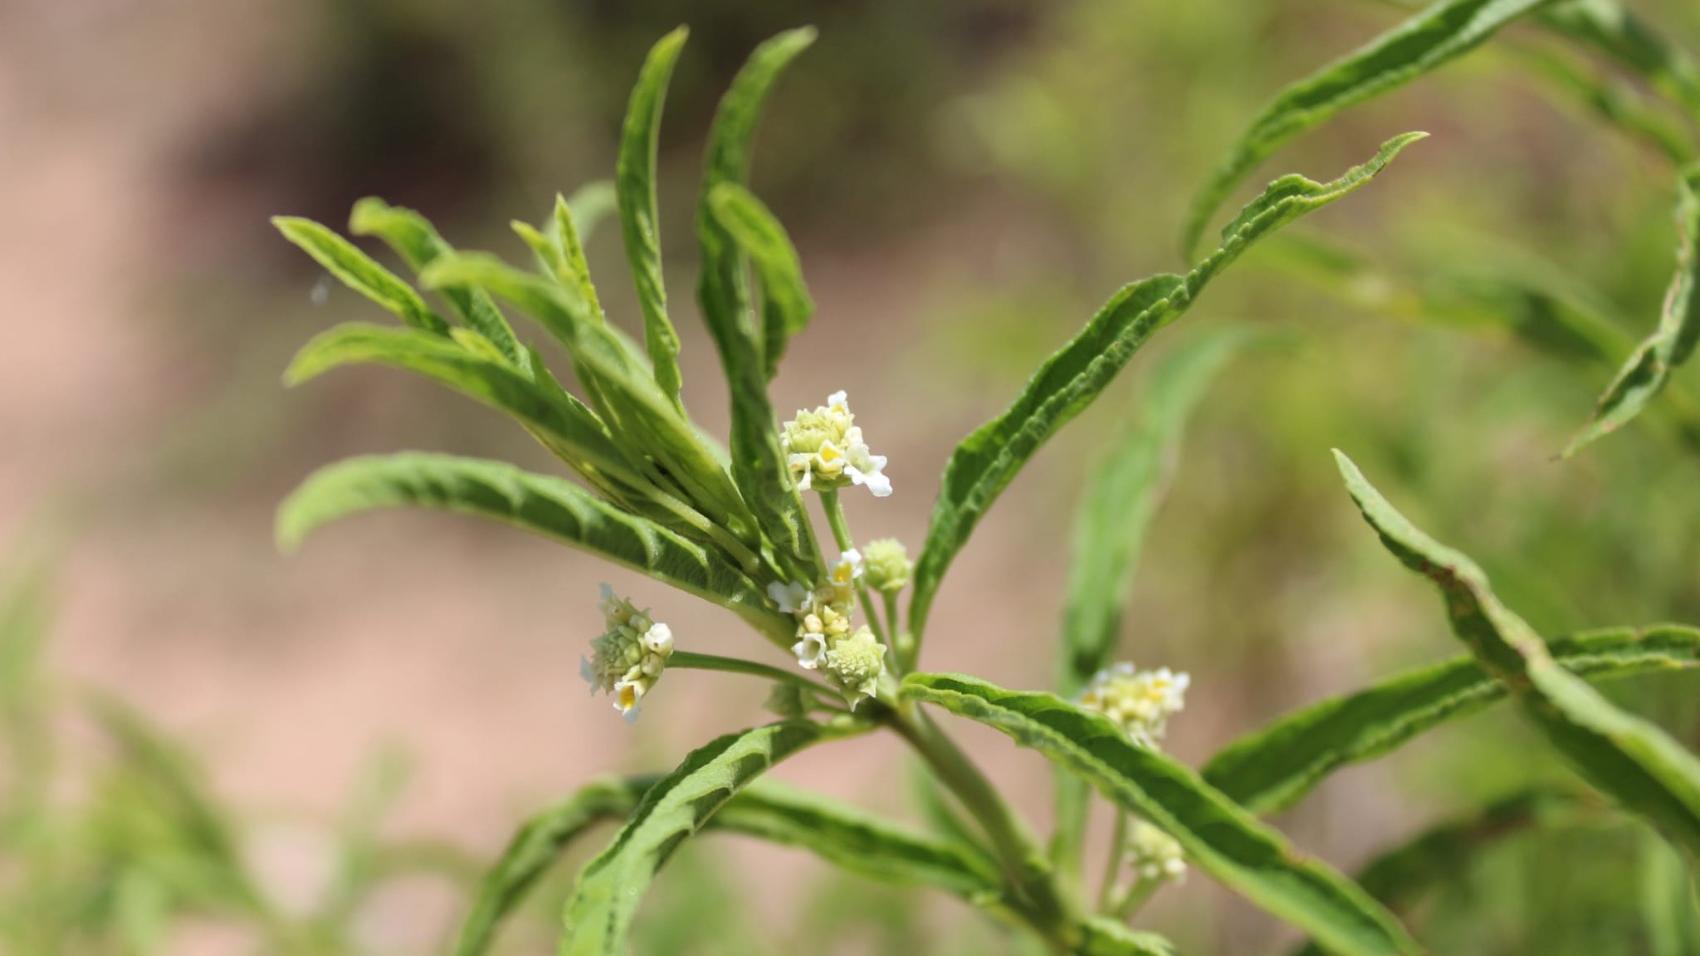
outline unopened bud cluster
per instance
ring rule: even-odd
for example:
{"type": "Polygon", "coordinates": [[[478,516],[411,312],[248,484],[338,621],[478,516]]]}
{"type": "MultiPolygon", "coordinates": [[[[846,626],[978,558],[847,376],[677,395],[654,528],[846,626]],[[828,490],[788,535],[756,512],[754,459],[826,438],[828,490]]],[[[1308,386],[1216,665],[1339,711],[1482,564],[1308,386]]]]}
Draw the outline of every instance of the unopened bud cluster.
{"type": "Polygon", "coordinates": [[[1178,881],[1184,877],[1186,870],[1184,853],[1179,843],[1159,828],[1143,820],[1133,822],[1128,837],[1127,849],[1130,864],[1138,879],[1149,882],[1166,881],[1178,881]]]}
{"type": "Polygon", "coordinates": [[[811,591],[797,582],[786,586],[776,583],[769,586],[769,595],[783,612],[792,614],[797,621],[797,640],[791,647],[801,667],[811,670],[822,670],[853,703],[874,694],[878,679],[884,671],[885,647],[868,626],[853,627],[852,620],[856,586],[865,573],[863,559],[855,549],[845,552],[830,571],[827,582],[811,591]]]}
{"type": "Polygon", "coordinates": [[[605,633],[591,641],[592,657],[581,660],[581,672],[594,694],[599,691],[613,695],[613,706],[629,719],[635,719],[638,705],[659,679],[673,650],[673,636],[668,625],[654,621],[647,611],[640,611],[624,598],[617,596],[607,584],[602,586],[602,608],[605,621],[605,633]]]}
{"type": "Polygon", "coordinates": [[[1168,718],[1183,709],[1185,692],[1190,682],[1189,675],[1165,668],[1149,671],[1137,670],[1131,662],[1121,662],[1096,674],[1079,696],[1081,706],[1103,713],[1113,721],[1138,745],[1154,749],[1165,733],[1168,718]]]}
{"type": "Polygon", "coordinates": [[[885,538],[868,542],[862,550],[867,584],[879,592],[897,592],[903,590],[908,584],[912,570],[912,566],[904,546],[897,539],[885,538]]]}
{"type": "Polygon", "coordinates": [[[792,479],[799,490],[832,490],[850,485],[866,486],[875,497],[885,497],[892,493],[891,481],[882,473],[888,458],[871,453],[848,405],[846,392],[840,390],[828,397],[826,405],[810,410],[800,410],[782,429],[781,444],[792,479]]]}

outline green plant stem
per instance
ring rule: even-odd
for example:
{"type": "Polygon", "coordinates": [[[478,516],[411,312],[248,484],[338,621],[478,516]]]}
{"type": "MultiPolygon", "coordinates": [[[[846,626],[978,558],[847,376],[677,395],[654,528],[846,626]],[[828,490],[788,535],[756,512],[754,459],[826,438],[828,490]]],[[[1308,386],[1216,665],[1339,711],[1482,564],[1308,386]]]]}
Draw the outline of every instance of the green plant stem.
{"type": "Polygon", "coordinates": [[[1017,910],[1057,953],[1070,953],[1078,942],[1079,907],[1060,892],[1047,859],[1041,847],[988,780],[951,739],[911,702],[899,702],[887,717],[889,725],[911,745],[985,832],[1011,886],[1017,910]]]}
{"type": "Polygon", "coordinates": [[[769,665],[737,658],[680,651],[675,651],[667,660],[667,667],[744,674],[797,685],[827,696],[829,700],[839,698],[841,694],[826,685],[799,674],[769,665]]]}
{"type": "MultiPolygon", "coordinates": [[[[855,546],[836,489],[820,491],[821,502],[835,541],[841,551],[849,551],[855,546]]],[[[886,630],[881,623],[872,600],[864,584],[857,583],[856,588],[860,604],[871,628],[878,639],[889,647],[886,630]]]]}
{"type": "Polygon", "coordinates": [[[900,676],[914,667],[915,646],[912,635],[902,629],[898,606],[898,596],[896,591],[884,591],[882,595],[885,611],[885,619],[889,630],[893,638],[893,657],[896,673],[900,676]]]}
{"type": "Polygon", "coordinates": [[[1125,922],[1134,915],[1162,884],[1163,880],[1140,877],[1127,893],[1110,911],[1116,918],[1125,922]]]}
{"type": "Polygon", "coordinates": [[[1123,864],[1127,835],[1127,813],[1116,806],[1114,810],[1114,822],[1111,839],[1107,848],[1106,862],[1099,893],[1097,907],[1098,912],[1110,912],[1111,906],[1117,883],[1117,878],[1123,864]]]}

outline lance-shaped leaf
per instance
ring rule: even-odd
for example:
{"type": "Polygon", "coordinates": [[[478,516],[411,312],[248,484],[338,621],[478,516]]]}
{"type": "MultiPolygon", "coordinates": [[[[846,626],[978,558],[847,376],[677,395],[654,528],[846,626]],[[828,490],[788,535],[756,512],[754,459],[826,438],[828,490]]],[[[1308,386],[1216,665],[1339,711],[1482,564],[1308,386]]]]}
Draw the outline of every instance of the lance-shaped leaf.
{"type": "Polygon", "coordinates": [[[1281,837],[1183,765],[1154,750],[1138,746],[1105,716],[1079,707],[1049,693],[1010,691],[964,675],[917,673],[903,679],[902,696],[930,703],[995,728],[1081,775],[1120,807],[1151,821],[1181,843],[1189,859],[1230,888],[1279,917],[1301,927],[1342,954],[1394,954],[1420,951],[1394,918],[1352,882],[1320,862],[1303,857],[1281,837]]]}
{"type": "MultiPolygon", "coordinates": [[[[425,217],[411,209],[390,206],[378,198],[369,197],[356,202],[350,217],[350,231],[357,235],[374,235],[380,238],[401,256],[415,272],[421,271],[438,258],[454,252],[425,217]]],[[[495,345],[509,362],[522,369],[526,367],[525,357],[507,321],[486,293],[474,288],[446,287],[439,291],[468,325],[495,345]]]]}
{"type": "Polygon", "coordinates": [[[1665,38],[1659,31],[1615,0],[1565,0],[1544,10],[1539,19],[1544,26],[1605,54],[1623,66],[1645,78],[1652,86],[1686,108],[1692,117],[1700,120],[1700,66],[1682,49],[1665,38]]]}
{"type": "Polygon", "coordinates": [[[582,186],[570,199],[558,195],[546,233],[550,244],[558,250],[558,257],[565,274],[558,277],[576,288],[594,316],[605,321],[605,316],[591,276],[583,246],[601,219],[616,208],[617,199],[614,187],[604,181],[582,186]]]}
{"type": "MultiPolygon", "coordinates": [[[[1225,747],[1202,768],[1206,780],[1255,813],[1269,813],[1291,806],[1337,768],[1382,756],[1409,739],[1445,721],[1471,715],[1507,696],[1506,688],[1469,655],[1396,676],[1355,693],[1325,700],[1287,715],[1225,747]]],[[[1595,631],[1553,641],[1548,646],[1552,659],[1572,673],[1596,681],[1660,671],[1700,668],[1700,630],[1671,624],[1640,629],[1620,628],[1595,631]]]]}
{"type": "MultiPolygon", "coordinates": [[[[735,78],[720,104],[710,131],[697,223],[702,269],[698,290],[699,307],[718,350],[731,394],[731,453],[734,478],[789,573],[811,581],[821,578],[818,551],[809,520],[791,480],[775,428],[776,419],[766,386],[768,381],[762,343],[752,321],[744,248],[722,223],[712,200],[722,185],[742,186],[747,179],[754,136],[761,108],[783,68],[814,40],[812,27],[785,32],[761,44],[735,78]]],[[[764,296],[784,299],[787,289],[770,285],[764,271],[764,296]]]]}
{"type": "Polygon", "coordinates": [[[668,397],[677,403],[681,385],[678,357],[680,346],[678,335],[667,314],[656,191],[656,168],[659,133],[667,87],[688,32],[681,26],[659,40],[649,52],[632,93],[624,123],[617,162],[616,191],[624,241],[644,319],[646,345],[653,364],[656,382],[668,397]]]}
{"type": "Polygon", "coordinates": [[[1658,326],[1633,352],[1600,399],[1593,422],[1574,439],[1566,450],[1566,456],[1633,419],[1667,385],[1673,372],[1691,356],[1700,340],[1700,163],[1682,171],[1676,215],[1679,233],[1676,273],[1667,292],[1658,326]]]}
{"type": "Polygon", "coordinates": [[[1356,104],[1418,78],[1483,43],[1505,24],[1550,4],[1554,0],[1439,0],[1354,52],[1283,90],[1250,125],[1196,196],[1183,233],[1182,249],[1189,257],[1203,235],[1211,216],[1251,170],[1286,142],[1356,104]]]}
{"type": "Polygon", "coordinates": [[[327,466],[314,473],[280,505],[276,532],[281,546],[292,550],[313,529],[340,518],[376,509],[410,506],[466,513],[498,520],[582,549],[733,610],[770,638],[787,643],[795,626],[788,617],[769,611],[760,589],[727,559],[657,524],[609,505],[564,479],[530,473],[503,463],[438,454],[402,453],[392,455],[358,457],[327,466]]]}
{"type": "Polygon", "coordinates": [[[736,183],[724,182],[715,187],[709,198],[709,204],[716,221],[749,257],[761,281],[763,306],[762,333],[763,353],[766,376],[770,380],[775,376],[789,338],[806,328],[814,307],[803,278],[799,258],[782,225],[758,198],[736,183]]]}
{"type": "Polygon", "coordinates": [[[609,478],[635,486],[643,484],[593,412],[566,392],[540,385],[497,358],[478,355],[455,341],[416,330],[347,322],[317,335],[298,352],[285,375],[286,384],[297,385],[337,367],[357,363],[379,363],[413,371],[516,418],[544,444],[592,481],[603,484],[609,478]]]}
{"type": "Polygon", "coordinates": [[[1118,920],[1102,916],[1092,916],[1085,921],[1081,928],[1084,939],[1074,952],[1079,956],[1175,956],[1175,949],[1166,939],[1151,933],[1134,931],[1118,920]]]}
{"type": "MultiPolygon", "coordinates": [[[[1430,828],[1408,842],[1379,855],[1357,873],[1357,882],[1378,899],[1398,912],[1406,909],[1429,890],[1456,881],[1492,845],[1539,827],[1573,825],[1588,818],[1596,809],[1587,800],[1562,790],[1532,789],[1504,797],[1477,811],[1430,828]]],[[[1314,944],[1298,949],[1293,956],[1324,956],[1314,944]]]]}
{"type": "Polygon", "coordinates": [[[1581,678],[1562,667],[1532,628],[1493,595],[1486,576],[1468,557],[1428,537],[1388,503],[1343,453],[1335,452],[1349,492],[1386,547],[1408,567],[1433,581],[1441,590],[1455,632],[1489,673],[1505,685],[1551,742],[1589,782],[1633,812],[1641,814],[1690,853],[1700,852],[1700,760],[1653,724],[1616,708],[1581,678]]]}
{"type": "MultiPolygon", "coordinates": [[[[805,850],[848,870],[875,879],[944,889],[977,903],[996,897],[1000,891],[996,866],[976,853],[893,825],[847,804],[764,781],[739,792],[704,823],[704,830],[735,833],[805,850]]],[[[658,778],[650,776],[595,782],[525,823],[484,879],[458,938],[454,956],[475,956],[486,951],[501,921],[521,903],[526,893],[584,831],[599,821],[625,819],[658,778]]]]}
{"type": "Polygon", "coordinates": [[[447,334],[448,324],[429,307],[412,287],[338,234],[318,223],[298,217],[278,216],[272,219],[273,224],[291,242],[298,246],[341,282],[394,314],[411,326],[439,334],[447,334]]]}
{"type": "MultiPolygon", "coordinates": [[[[1077,512],[1059,659],[1059,689],[1064,696],[1073,696],[1113,655],[1145,531],[1163,495],[1178,458],[1184,422],[1216,372],[1246,337],[1243,328],[1231,326],[1208,330],[1165,358],[1140,396],[1130,424],[1092,474],[1077,512]]],[[[1088,790],[1079,778],[1058,767],[1056,785],[1056,825],[1051,847],[1060,872],[1077,872],[1086,821],[1088,790]]]]}
{"type": "Polygon", "coordinates": [[[754,544],[756,531],[753,516],[714,454],[661,389],[633,351],[566,286],[514,269],[493,256],[461,254],[437,260],[421,277],[427,286],[473,284],[514,303],[551,332],[570,352],[589,393],[620,443],[643,449],[665,466],[665,480],[675,481],[697,508],[746,544],[754,544]]]}
{"type": "Polygon", "coordinates": [[[700,830],[726,802],[766,769],[798,750],[834,735],[824,726],[790,720],[723,736],[690,754],[676,770],[649,788],[609,847],[584,867],[564,911],[565,934],[559,949],[561,956],[624,956],[626,937],[638,906],[652,878],[680,843],[700,830]]]}
{"type": "Polygon", "coordinates": [[[1211,380],[1246,337],[1244,329],[1228,326],[1209,330],[1167,356],[1157,368],[1130,417],[1131,422],[1093,472],[1076,517],[1064,622],[1060,682],[1063,695],[1072,695],[1111,660],[1145,532],[1177,464],[1184,424],[1211,380]]]}
{"type": "Polygon", "coordinates": [[[1384,144],[1375,157],[1328,183],[1319,183],[1295,174],[1276,179],[1223,230],[1221,246],[1185,276],[1162,274],[1130,284],[1116,293],[1072,340],[1043,363],[1008,410],[970,434],[954,450],[946,466],[923,550],[916,564],[915,589],[909,613],[911,632],[920,637],[942,576],[987,509],[1041,445],[1094,400],[1154,333],[1183,315],[1212,278],[1262,236],[1357,189],[1379,173],[1401,150],[1425,134],[1407,133],[1384,144]]]}

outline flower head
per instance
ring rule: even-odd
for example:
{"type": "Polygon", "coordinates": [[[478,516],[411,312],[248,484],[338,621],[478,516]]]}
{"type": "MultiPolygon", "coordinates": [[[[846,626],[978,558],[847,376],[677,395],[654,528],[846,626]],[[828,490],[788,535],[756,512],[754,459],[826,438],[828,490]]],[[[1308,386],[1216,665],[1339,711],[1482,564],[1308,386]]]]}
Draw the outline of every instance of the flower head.
{"type": "Polygon", "coordinates": [[[591,641],[592,657],[581,659],[581,673],[594,693],[601,691],[613,695],[615,708],[629,719],[635,719],[638,704],[659,679],[673,650],[673,635],[668,625],[654,621],[647,611],[640,611],[627,600],[616,595],[605,583],[602,587],[602,607],[606,632],[591,641]]]}
{"type": "Polygon", "coordinates": [[[1145,881],[1178,881],[1184,877],[1186,866],[1183,851],[1179,843],[1159,828],[1143,820],[1133,822],[1128,838],[1129,861],[1139,879],[1145,881]]]}
{"type": "Polygon", "coordinates": [[[792,477],[798,490],[830,490],[850,485],[866,486],[875,497],[884,497],[892,493],[891,481],[882,473],[887,457],[871,454],[848,406],[846,393],[840,390],[828,397],[826,405],[811,410],[799,410],[794,418],[783,426],[781,444],[792,477]]]}
{"type": "Polygon", "coordinates": [[[1190,683],[1189,675],[1162,668],[1152,671],[1138,671],[1130,662],[1122,662],[1096,674],[1080,695],[1079,702],[1084,707],[1102,712],[1121,727],[1136,744],[1153,749],[1165,733],[1167,719],[1184,707],[1184,694],[1190,683]]]}
{"type": "Polygon", "coordinates": [[[875,693],[878,679],[884,671],[885,646],[876,639],[870,627],[862,626],[853,634],[832,644],[825,656],[826,672],[835,684],[856,702],[875,693]]]}
{"type": "Polygon", "coordinates": [[[868,542],[863,551],[868,584],[875,589],[884,592],[901,591],[908,583],[912,567],[904,545],[896,539],[886,538],[868,542]]]}
{"type": "Polygon", "coordinates": [[[801,666],[811,670],[818,668],[830,646],[850,635],[850,606],[847,601],[838,601],[838,588],[826,586],[811,594],[808,601],[796,615],[798,622],[797,641],[791,646],[801,666]]]}

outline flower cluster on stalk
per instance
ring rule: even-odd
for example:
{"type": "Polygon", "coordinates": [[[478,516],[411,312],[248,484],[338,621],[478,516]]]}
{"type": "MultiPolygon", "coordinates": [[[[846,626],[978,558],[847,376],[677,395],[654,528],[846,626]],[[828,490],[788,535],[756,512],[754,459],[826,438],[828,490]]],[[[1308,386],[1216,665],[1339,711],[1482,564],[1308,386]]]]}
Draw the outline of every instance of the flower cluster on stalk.
{"type": "Polygon", "coordinates": [[[1190,684],[1190,675],[1165,668],[1146,671],[1139,670],[1130,662],[1121,662],[1096,674],[1081,693],[1079,702],[1083,707],[1103,713],[1114,722],[1138,745],[1155,749],[1165,733],[1168,719],[1183,709],[1185,692],[1190,684]]]}
{"type": "Polygon", "coordinates": [[[846,391],[838,391],[829,396],[826,405],[798,412],[782,429],[781,444],[792,479],[799,490],[832,490],[850,485],[865,486],[877,498],[892,494],[891,481],[882,472],[888,458],[871,453],[848,405],[846,391]]]}
{"type": "Polygon", "coordinates": [[[605,632],[591,641],[592,657],[581,659],[581,674],[589,684],[593,694],[599,691],[612,694],[614,707],[630,720],[635,718],[639,704],[659,679],[673,650],[673,635],[667,624],[654,621],[647,611],[639,610],[626,599],[615,594],[610,586],[603,584],[601,608],[604,616],[605,632]]]}
{"type": "Polygon", "coordinates": [[[800,584],[770,584],[768,593],[782,612],[792,614],[797,621],[797,640],[791,647],[801,668],[823,671],[853,702],[872,695],[884,668],[885,648],[868,626],[852,627],[856,588],[865,573],[863,559],[855,549],[850,549],[832,566],[827,582],[811,590],[800,584]]]}
{"type": "Polygon", "coordinates": [[[1127,843],[1129,863],[1138,879],[1145,882],[1179,881],[1184,877],[1186,870],[1184,853],[1179,843],[1159,828],[1143,820],[1133,822],[1128,834],[1127,843]]]}

